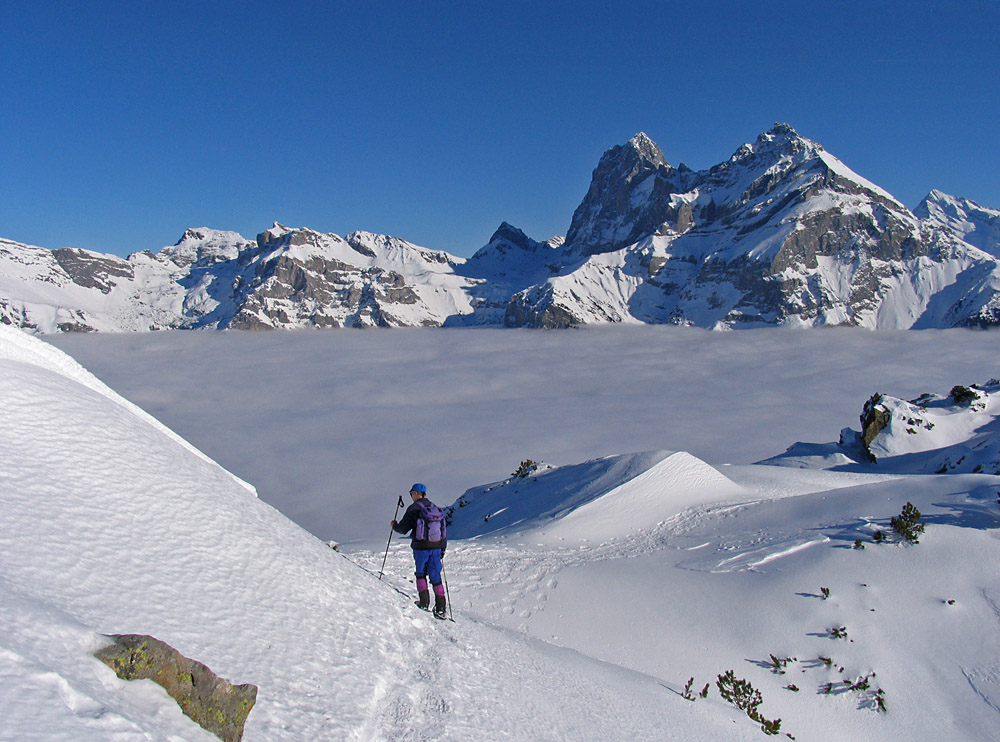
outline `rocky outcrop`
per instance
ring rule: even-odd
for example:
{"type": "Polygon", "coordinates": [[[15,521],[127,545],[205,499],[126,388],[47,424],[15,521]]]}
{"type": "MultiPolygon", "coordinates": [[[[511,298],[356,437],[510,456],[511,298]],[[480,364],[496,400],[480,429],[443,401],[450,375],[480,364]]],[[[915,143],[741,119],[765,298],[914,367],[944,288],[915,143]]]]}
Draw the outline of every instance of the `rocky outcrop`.
{"type": "Polygon", "coordinates": [[[887,427],[891,419],[891,413],[880,405],[883,398],[881,394],[875,393],[865,404],[860,418],[861,428],[860,442],[867,459],[873,463],[877,461],[870,447],[875,438],[887,427]]]}
{"type": "Polygon", "coordinates": [[[681,207],[672,203],[670,197],[677,189],[677,172],[667,162],[660,148],[644,133],[639,133],[625,145],[614,147],[605,152],[593,173],[590,188],[574,215],[565,239],[569,252],[585,255],[608,252],[625,247],[657,231],[671,216],[687,223],[690,219],[690,208],[681,216],[681,207]]]}
{"type": "Polygon", "coordinates": [[[234,685],[219,677],[203,664],[187,658],[165,643],[150,636],[138,635],[117,635],[110,637],[114,643],[96,652],[95,656],[111,668],[123,680],[150,679],[162,686],[178,704],[185,715],[226,742],[239,742],[242,738],[245,722],[255,703],[258,687],[252,684],[234,685]]]}

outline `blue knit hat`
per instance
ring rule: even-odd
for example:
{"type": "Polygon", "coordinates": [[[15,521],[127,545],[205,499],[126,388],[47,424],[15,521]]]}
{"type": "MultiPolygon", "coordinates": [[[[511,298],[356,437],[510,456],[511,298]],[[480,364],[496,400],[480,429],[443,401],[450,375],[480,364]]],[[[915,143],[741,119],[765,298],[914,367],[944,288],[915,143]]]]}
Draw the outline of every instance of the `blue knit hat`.
{"type": "Polygon", "coordinates": [[[411,492],[417,492],[421,493],[426,494],[427,490],[426,485],[419,483],[414,483],[410,489],[411,492]]]}

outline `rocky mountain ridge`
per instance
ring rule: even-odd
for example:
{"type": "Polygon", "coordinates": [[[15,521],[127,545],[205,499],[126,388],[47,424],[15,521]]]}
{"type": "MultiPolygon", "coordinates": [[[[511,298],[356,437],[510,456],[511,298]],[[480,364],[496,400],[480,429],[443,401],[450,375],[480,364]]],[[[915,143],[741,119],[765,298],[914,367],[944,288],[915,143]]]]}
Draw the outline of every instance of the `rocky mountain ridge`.
{"type": "Polygon", "coordinates": [[[715,328],[844,325],[891,329],[994,325],[1000,323],[1000,212],[933,190],[914,212],[786,124],[778,124],[722,162],[705,171],[670,165],[659,147],[643,133],[603,154],[583,201],[574,213],[566,237],[538,242],[504,221],[486,245],[467,260],[389,236],[357,231],[344,237],[275,224],[251,241],[234,232],[189,228],[175,245],[122,258],[69,248],[52,250],[0,240],[0,321],[43,333],[80,330],[131,331],[171,328],[266,329],[270,328],[477,325],[560,327],[597,323],[674,323],[715,328]]]}

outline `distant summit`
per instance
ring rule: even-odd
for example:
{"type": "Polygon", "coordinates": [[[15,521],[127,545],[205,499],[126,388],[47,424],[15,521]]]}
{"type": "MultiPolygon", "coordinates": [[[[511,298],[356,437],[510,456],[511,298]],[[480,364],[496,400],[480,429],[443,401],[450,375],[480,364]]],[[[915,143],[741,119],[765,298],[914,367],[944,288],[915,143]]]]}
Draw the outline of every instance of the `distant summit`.
{"type": "Polygon", "coordinates": [[[655,142],[643,132],[603,153],[565,236],[538,242],[505,220],[472,258],[464,259],[390,236],[358,231],[344,237],[275,223],[251,241],[235,233],[201,228],[187,230],[175,245],[122,258],[79,250],[53,250],[0,240],[0,321],[39,332],[80,331],[132,331],[166,328],[268,329],[272,328],[473,325],[554,328],[597,323],[665,323],[716,328],[843,325],[894,329],[1000,325],[1000,211],[933,190],[914,212],[786,123],[778,123],[706,171],[671,165],[655,142]]]}

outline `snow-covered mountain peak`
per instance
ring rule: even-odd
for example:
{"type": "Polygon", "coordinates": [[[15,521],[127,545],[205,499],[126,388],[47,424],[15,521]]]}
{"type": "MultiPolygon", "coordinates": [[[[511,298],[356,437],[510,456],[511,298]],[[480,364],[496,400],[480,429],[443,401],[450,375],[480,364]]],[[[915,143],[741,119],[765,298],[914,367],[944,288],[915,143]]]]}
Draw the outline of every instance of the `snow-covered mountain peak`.
{"type": "Polygon", "coordinates": [[[639,133],[626,144],[613,147],[605,152],[593,173],[590,188],[574,215],[565,240],[571,252],[583,254],[592,254],[610,251],[630,244],[655,231],[663,221],[662,205],[676,189],[674,182],[676,171],[667,162],[658,146],[646,134],[639,133]]]}
{"type": "Polygon", "coordinates": [[[758,143],[780,141],[809,141],[799,135],[797,131],[788,123],[775,122],[771,129],[760,134],[757,139],[758,143]]]}
{"type": "Polygon", "coordinates": [[[647,161],[660,165],[668,165],[663,153],[657,144],[644,132],[639,132],[630,139],[627,146],[636,152],[641,159],[647,161]]]}
{"type": "Polygon", "coordinates": [[[235,259],[242,250],[252,246],[251,242],[238,233],[201,227],[187,229],[179,240],[173,245],[162,248],[160,254],[181,266],[210,264],[218,261],[235,259]]]}
{"type": "Polygon", "coordinates": [[[271,228],[257,235],[257,244],[263,247],[266,244],[271,244],[276,243],[282,239],[285,235],[295,231],[275,221],[271,228]]]}
{"type": "Polygon", "coordinates": [[[963,240],[996,257],[1000,257],[1000,210],[985,207],[970,199],[950,195],[938,190],[932,190],[914,210],[915,215],[932,226],[948,230],[957,234],[963,240]]]}
{"type": "Polygon", "coordinates": [[[530,238],[520,229],[505,221],[496,230],[486,245],[478,250],[473,257],[481,259],[488,254],[495,253],[506,254],[512,249],[530,252],[536,252],[541,248],[555,248],[562,244],[561,238],[554,238],[546,242],[539,242],[530,238]]]}
{"type": "Polygon", "coordinates": [[[728,161],[732,164],[768,161],[776,162],[782,159],[793,158],[797,161],[802,161],[813,157],[823,149],[821,145],[798,134],[796,130],[788,124],[776,123],[771,129],[760,134],[754,142],[741,145],[728,161]]]}
{"type": "Polygon", "coordinates": [[[719,165],[699,171],[669,165],[659,147],[643,131],[604,152],[565,236],[539,243],[505,220],[473,258],[465,259],[387,235],[358,230],[343,237],[275,222],[252,242],[235,233],[204,228],[188,229],[175,246],[122,258],[68,249],[50,250],[0,241],[0,319],[39,332],[86,330],[130,331],[180,327],[231,328],[430,325],[566,326],[610,322],[678,323],[710,327],[847,324],[876,328],[990,326],[1000,322],[1000,211],[933,190],[915,213],[788,124],[777,123],[719,165]]]}

